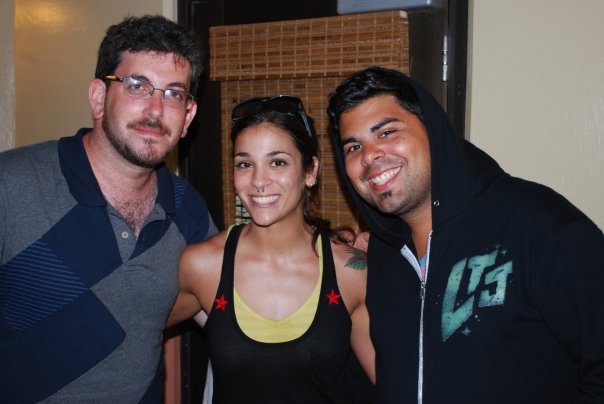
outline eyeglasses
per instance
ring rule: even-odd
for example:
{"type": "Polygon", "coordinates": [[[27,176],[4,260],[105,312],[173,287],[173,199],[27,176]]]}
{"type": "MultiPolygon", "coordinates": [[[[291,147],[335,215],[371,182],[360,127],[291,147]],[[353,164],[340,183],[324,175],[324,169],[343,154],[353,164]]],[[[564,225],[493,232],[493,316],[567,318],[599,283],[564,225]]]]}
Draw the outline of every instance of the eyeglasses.
{"type": "Polygon", "coordinates": [[[190,103],[194,101],[194,97],[185,91],[173,89],[164,89],[156,88],[149,82],[131,77],[126,77],[120,78],[113,75],[104,77],[106,80],[121,82],[122,86],[123,94],[134,98],[143,99],[150,98],[156,90],[162,92],[162,99],[165,105],[176,108],[182,108],[186,109],[190,107],[190,103]]]}
{"type": "Polygon", "coordinates": [[[243,118],[251,112],[260,110],[266,107],[281,113],[299,116],[302,120],[309,136],[313,136],[308,119],[301,100],[297,97],[289,95],[279,95],[271,97],[264,97],[252,98],[239,102],[233,109],[231,119],[234,122],[243,118]]]}

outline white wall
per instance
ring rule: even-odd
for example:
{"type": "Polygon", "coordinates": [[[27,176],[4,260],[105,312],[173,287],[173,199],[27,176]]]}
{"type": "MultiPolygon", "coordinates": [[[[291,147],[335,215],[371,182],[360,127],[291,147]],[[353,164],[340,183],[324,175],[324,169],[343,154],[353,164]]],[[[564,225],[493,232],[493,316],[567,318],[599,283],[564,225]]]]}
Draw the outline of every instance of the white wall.
{"type": "Polygon", "coordinates": [[[573,2],[558,0],[508,0],[504,1],[470,0],[470,29],[468,87],[468,110],[467,123],[470,140],[493,156],[509,174],[540,182],[549,186],[562,194],[586,213],[603,229],[604,223],[604,51],[604,0],[582,0],[573,2]]]}

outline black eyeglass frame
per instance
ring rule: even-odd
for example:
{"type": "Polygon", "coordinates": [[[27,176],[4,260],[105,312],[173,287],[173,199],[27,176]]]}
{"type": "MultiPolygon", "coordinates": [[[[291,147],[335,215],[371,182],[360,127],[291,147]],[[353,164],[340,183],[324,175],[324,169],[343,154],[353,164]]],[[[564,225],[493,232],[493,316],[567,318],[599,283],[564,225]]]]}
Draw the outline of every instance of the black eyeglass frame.
{"type": "Polygon", "coordinates": [[[138,97],[134,95],[125,92],[125,86],[123,89],[124,94],[129,96],[133,98],[142,99],[148,98],[152,97],[156,90],[161,91],[162,93],[162,100],[165,100],[165,95],[166,91],[169,91],[177,93],[181,93],[185,95],[185,100],[183,106],[187,109],[191,106],[188,104],[195,101],[195,97],[191,94],[186,91],[182,90],[170,89],[163,89],[156,87],[148,81],[129,76],[124,77],[120,77],[113,75],[105,76],[105,80],[113,81],[122,83],[123,86],[126,80],[134,80],[145,84],[151,87],[151,90],[145,93],[143,97],[138,97]]]}
{"type": "Polygon", "coordinates": [[[312,137],[314,132],[311,129],[307,114],[304,109],[303,104],[300,98],[292,95],[284,94],[268,97],[256,97],[247,99],[240,102],[233,107],[230,121],[235,122],[243,118],[251,112],[254,111],[260,110],[267,106],[276,111],[287,114],[300,116],[303,122],[309,136],[312,137]]]}

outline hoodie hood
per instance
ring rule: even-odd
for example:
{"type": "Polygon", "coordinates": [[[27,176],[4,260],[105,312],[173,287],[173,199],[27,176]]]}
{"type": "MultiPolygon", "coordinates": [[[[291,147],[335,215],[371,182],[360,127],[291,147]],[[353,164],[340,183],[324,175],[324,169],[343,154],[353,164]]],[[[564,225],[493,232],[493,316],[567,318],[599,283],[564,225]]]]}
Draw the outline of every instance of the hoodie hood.
{"type": "MultiPolygon", "coordinates": [[[[456,133],[448,117],[436,99],[416,81],[405,76],[407,80],[416,93],[421,106],[424,123],[429,138],[432,173],[432,230],[437,231],[439,226],[466,209],[499,178],[507,175],[492,158],[456,133]]],[[[394,247],[401,248],[403,244],[412,245],[410,230],[404,221],[397,216],[382,213],[364,201],[355,190],[346,174],[342,149],[338,134],[333,133],[334,149],[338,169],[344,184],[358,207],[364,223],[369,227],[372,233],[394,247]]]]}

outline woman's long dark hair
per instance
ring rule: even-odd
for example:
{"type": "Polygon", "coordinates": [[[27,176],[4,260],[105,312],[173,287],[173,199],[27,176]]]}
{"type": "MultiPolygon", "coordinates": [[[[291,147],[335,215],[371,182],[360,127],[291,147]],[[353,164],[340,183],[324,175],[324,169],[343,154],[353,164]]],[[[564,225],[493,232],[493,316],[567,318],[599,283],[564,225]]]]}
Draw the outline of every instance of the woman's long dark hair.
{"type": "MultiPolygon", "coordinates": [[[[286,113],[271,109],[269,102],[247,113],[233,122],[231,133],[231,139],[233,146],[239,134],[246,128],[257,126],[263,123],[269,123],[279,128],[292,139],[302,157],[302,168],[305,174],[309,172],[315,167],[313,157],[320,158],[317,138],[312,118],[306,114],[308,129],[299,114],[305,112],[295,113],[286,113]]],[[[304,191],[303,212],[304,221],[313,228],[312,247],[314,251],[317,238],[321,233],[328,234],[332,240],[342,243],[349,243],[354,235],[352,229],[344,228],[332,229],[330,221],[322,217],[319,212],[320,184],[320,176],[317,172],[316,184],[311,187],[306,186],[304,191]]]]}

